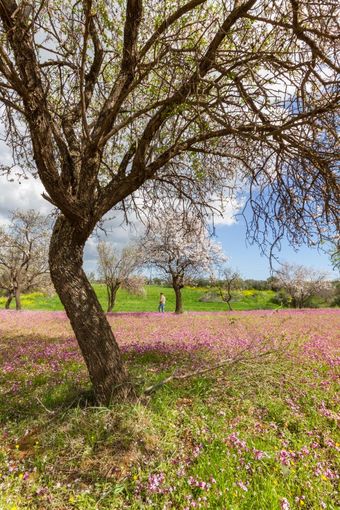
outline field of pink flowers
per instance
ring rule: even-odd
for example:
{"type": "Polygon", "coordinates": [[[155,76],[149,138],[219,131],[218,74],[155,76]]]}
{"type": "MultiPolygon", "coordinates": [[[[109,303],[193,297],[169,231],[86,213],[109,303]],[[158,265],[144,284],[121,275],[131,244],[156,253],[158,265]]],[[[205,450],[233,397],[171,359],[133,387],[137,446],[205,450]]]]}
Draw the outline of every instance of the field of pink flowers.
{"type": "Polygon", "coordinates": [[[0,510],[123,508],[187,509],[192,508],[231,510],[246,509],[338,509],[337,495],[339,449],[337,429],[339,423],[337,385],[338,380],[340,315],[338,310],[324,310],[191,313],[181,315],[146,313],[116,313],[108,316],[140,397],[135,402],[116,403],[106,410],[93,405],[86,371],[69,323],[64,312],[25,312],[0,311],[0,510]],[[173,373],[181,374],[209,367],[224,359],[232,358],[241,353],[252,358],[230,367],[224,367],[184,381],[173,381],[148,398],[142,395],[143,388],[173,373]],[[255,358],[268,350],[272,352],[267,356],[255,358]]]}

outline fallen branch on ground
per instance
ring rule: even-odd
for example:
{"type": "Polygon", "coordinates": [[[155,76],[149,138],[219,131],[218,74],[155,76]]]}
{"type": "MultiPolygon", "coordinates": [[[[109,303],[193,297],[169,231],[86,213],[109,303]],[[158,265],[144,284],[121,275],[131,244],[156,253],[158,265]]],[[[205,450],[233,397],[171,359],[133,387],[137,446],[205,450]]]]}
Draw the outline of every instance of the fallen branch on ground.
{"type": "Polygon", "coordinates": [[[237,357],[233,358],[228,358],[221,361],[213,365],[190,372],[182,374],[176,374],[176,371],[171,375],[159,382],[146,388],[143,393],[146,395],[149,395],[157,390],[169,382],[173,380],[183,380],[210,372],[218,369],[226,365],[232,366],[238,363],[245,363],[251,361],[255,361],[260,358],[262,358],[271,354],[279,352],[279,349],[275,350],[271,349],[261,353],[254,356],[244,355],[243,354],[247,349],[241,351],[237,357]]]}

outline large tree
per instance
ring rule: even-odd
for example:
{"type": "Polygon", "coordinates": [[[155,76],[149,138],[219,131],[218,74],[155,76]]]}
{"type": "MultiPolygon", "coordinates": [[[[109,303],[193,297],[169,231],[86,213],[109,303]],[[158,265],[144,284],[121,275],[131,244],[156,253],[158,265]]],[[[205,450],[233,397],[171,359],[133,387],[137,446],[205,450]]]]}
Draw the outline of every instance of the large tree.
{"type": "Polygon", "coordinates": [[[113,394],[126,391],[126,377],[119,349],[110,327],[82,268],[84,244],[100,219],[113,207],[128,211],[133,205],[145,211],[152,200],[173,194],[190,199],[197,210],[211,203],[208,194],[221,195],[236,182],[250,189],[250,204],[255,214],[252,226],[262,235],[271,226],[276,240],[286,231],[291,241],[316,240],[327,236],[328,227],[337,220],[336,203],[339,191],[335,173],[337,105],[339,101],[339,88],[336,83],[337,63],[338,18],[335,1],[312,2],[304,0],[126,0],[0,0],[0,95],[7,142],[12,149],[16,169],[37,174],[45,188],[45,197],[60,210],[52,236],[50,251],[51,277],[72,324],[99,401],[108,402],[113,394]]]}
{"type": "Polygon", "coordinates": [[[198,217],[183,211],[166,210],[157,217],[152,218],[148,227],[143,246],[144,257],[148,264],[156,267],[160,274],[171,281],[176,296],[175,313],[183,313],[182,289],[194,279],[204,274],[212,276],[215,266],[223,263],[226,259],[219,245],[212,241],[202,223],[198,217]]]}
{"type": "Polygon", "coordinates": [[[116,249],[110,244],[104,241],[100,241],[98,245],[98,270],[101,281],[105,284],[107,291],[107,312],[112,312],[116,301],[117,292],[121,287],[136,295],[143,295],[145,279],[133,273],[140,268],[144,261],[141,251],[141,246],[137,244],[132,244],[125,247],[120,250],[116,249]]]}
{"type": "Polygon", "coordinates": [[[48,249],[50,233],[50,220],[33,210],[25,211],[16,210],[11,215],[10,222],[7,227],[0,227],[0,288],[6,293],[7,299],[5,307],[9,308],[12,300],[15,299],[16,307],[17,311],[21,309],[21,293],[36,290],[45,290],[50,287],[50,283],[48,261],[48,249]]]}

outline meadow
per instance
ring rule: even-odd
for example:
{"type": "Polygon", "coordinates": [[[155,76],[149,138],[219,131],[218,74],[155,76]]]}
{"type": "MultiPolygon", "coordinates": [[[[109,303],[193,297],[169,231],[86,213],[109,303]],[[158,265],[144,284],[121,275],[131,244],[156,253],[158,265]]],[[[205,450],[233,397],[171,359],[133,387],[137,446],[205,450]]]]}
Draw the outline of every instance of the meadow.
{"type": "MultiPolygon", "coordinates": [[[[123,289],[119,289],[116,304],[114,310],[118,312],[152,312],[157,310],[160,292],[164,292],[167,299],[166,310],[171,312],[175,310],[175,296],[172,288],[153,285],[147,285],[145,288],[145,296],[132,295],[123,289]]],[[[246,290],[237,293],[237,299],[232,304],[233,309],[237,310],[260,309],[273,309],[279,306],[271,302],[272,298],[276,295],[272,290],[264,291],[246,290]]],[[[199,300],[212,289],[196,287],[187,287],[182,290],[183,295],[184,309],[192,311],[223,311],[227,309],[227,305],[222,302],[204,302],[199,300]]],[[[47,295],[37,292],[29,294],[22,294],[22,308],[30,310],[44,310],[57,311],[64,309],[57,294],[47,295]]],[[[101,284],[93,284],[95,291],[104,310],[107,306],[106,287],[101,284]]],[[[0,296],[0,309],[5,307],[6,298],[0,296]]],[[[11,307],[16,307],[13,300],[11,307]]]]}
{"type": "Polygon", "coordinates": [[[324,309],[299,311],[191,312],[179,316],[169,313],[112,313],[109,319],[122,350],[137,396],[127,402],[113,402],[109,408],[97,407],[93,401],[85,368],[67,318],[63,312],[0,311],[0,510],[180,509],[242,510],[339,509],[337,488],[339,479],[338,396],[337,392],[340,318],[340,311],[324,309]],[[146,388],[172,374],[178,377],[148,393],[146,388]]]}

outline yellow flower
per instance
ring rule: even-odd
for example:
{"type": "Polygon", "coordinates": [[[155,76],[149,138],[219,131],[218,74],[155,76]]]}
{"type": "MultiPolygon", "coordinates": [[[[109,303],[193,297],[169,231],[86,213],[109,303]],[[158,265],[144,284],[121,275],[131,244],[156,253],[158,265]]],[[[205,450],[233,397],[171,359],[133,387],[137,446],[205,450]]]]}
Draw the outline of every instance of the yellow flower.
{"type": "Polygon", "coordinates": [[[16,444],[15,447],[17,449],[19,449],[19,444],[16,444]]]}
{"type": "Polygon", "coordinates": [[[299,502],[300,506],[304,506],[305,504],[305,503],[301,498],[299,502]]]}
{"type": "Polygon", "coordinates": [[[75,501],[75,498],[72,496],[69,497],[69,502],[72,503],[76,502],[75,501]]]}
{"type": "Polygon", "coordinates": [[[23,473],[21,473],[18,475],[19,479],[23,479],[23,475],[24,477],[23,473]]]}
{"type": "Polygon", "coordinates": [[[324,481],[327,481],[328,480],[326,476],[322,474],[321,477],[324,481]]]}

